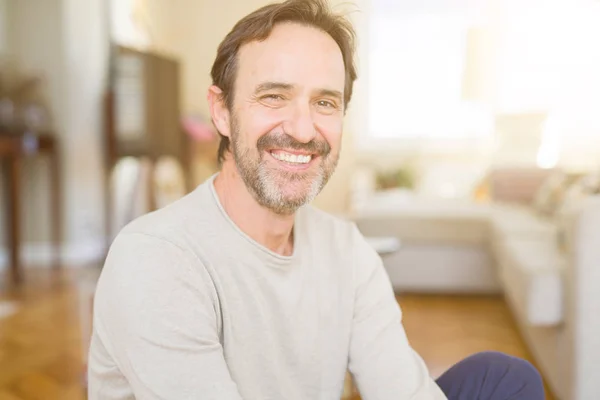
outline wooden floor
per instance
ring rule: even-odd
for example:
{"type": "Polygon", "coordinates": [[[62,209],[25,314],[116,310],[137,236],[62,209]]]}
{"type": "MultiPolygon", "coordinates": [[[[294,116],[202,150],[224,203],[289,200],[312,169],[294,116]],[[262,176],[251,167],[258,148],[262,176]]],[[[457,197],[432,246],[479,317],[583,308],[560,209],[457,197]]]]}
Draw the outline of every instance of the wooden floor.
{"type": "MultiPolygon", "coordinates": [[[[42,270],[27,275],[27,284],[19,289],[11,289],[6,285],[0,286],[0,310],[17,307],[12,315],[0,315],[0,400],[84,400],[85,396],[82,381],[83,362],[80,327],[80,299],[76,282],[82,281],[81,272],[56,275],[42,270]]],[[[486,350],[497,350],[527,359],[531,359],[517,331],[511,316],[502,299],[498,297],[435,296],[406,295],[399,298],[404,314],[404,322],[411,344],[422,356],[435,378],[459,360],[473,353],[486,350]]]]}
{"type": "MultiPolygon", "coordinates": [[[[496,296],[432,296],[412,295],[396,296],[403,311],[404,326],[411,345],[423,358],[429,369],[432,376],[436,378],[457,362],[472,354],[483,351],[498,351],[525,359],[535,364],[520,335],[510,312],[502,297],[496,296]]],[[[554,399],[546,385],[547,400],[554,399]]],[[[359,400],[361,396],[355,395],[351,400],[359,400]]]]}

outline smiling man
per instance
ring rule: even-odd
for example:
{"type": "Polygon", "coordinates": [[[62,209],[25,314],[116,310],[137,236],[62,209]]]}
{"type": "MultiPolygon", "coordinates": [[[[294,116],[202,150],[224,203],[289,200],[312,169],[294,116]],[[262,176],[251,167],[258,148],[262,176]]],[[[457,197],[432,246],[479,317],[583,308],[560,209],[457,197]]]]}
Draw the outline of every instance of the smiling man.
{"type": "Polygon", "coordinates": [[[401,312],[380,259],[352,223],[334,218],[309,206],[334,172],[340,153],[343,123],[356,77],[352,26],[320,0],[291,0],[259,9],[238,22],[219,47],[212,71],[213,84],[207,93],[212,119],[222,138],[219,153],[221,171],[178,202],[136,220],[122,230],[112,245],[96,291],[93,334],[89,359],[89,399],[172,399],[265,399],[340,399],[346,370],[350,370],[364,399],[401,400],[474,399],[544,399],[540,376],[527,362],[497,353],[480,353],[460,362],[435,382],[429,375],[423,360],[411,348],[401,324],[401,312]]]}

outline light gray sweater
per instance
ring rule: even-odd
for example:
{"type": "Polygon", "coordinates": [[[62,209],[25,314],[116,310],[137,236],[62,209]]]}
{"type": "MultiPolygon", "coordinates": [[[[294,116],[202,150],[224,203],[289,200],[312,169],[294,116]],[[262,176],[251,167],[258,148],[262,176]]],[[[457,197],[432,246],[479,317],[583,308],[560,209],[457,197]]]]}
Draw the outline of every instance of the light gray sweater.
{"type": "Polygon", "coordinates": [[[401,323],[401,312],[380,259],[353,224],[335,218],[309,206],[297,211],[294,228],[294,254],[288,257],[271,252],[239,230],[220,205],[213,184],[214,176],[181,200],[136,220],[122,230],[112,245],[97,287],[94,306],[93,333],[89,356],[89,400],[139,399],[152,400],[220,399],[340,400],[346,368],[352,373],[363,398],[367,400],[434,400],[446,399],[430,376],[422,360],[409,345],[401,323]]]}

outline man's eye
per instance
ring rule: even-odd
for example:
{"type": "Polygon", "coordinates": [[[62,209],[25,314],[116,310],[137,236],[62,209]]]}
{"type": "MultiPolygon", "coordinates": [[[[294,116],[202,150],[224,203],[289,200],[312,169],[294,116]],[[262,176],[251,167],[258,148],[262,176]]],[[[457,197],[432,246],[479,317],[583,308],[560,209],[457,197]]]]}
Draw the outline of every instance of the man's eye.
{"type": "Polygon", "coordinates": [[[320,113],[327,115],[332,115],[337,112],[339,108],[337,104],[331,101],[327,100],[318,100],[316,103],[317,108],[320,113]]]}
{"type": "Polygon", "coordinates": [[[321,107],[329,108],[334,109],[336,108],[336,105],[333,103],[329,101],[325,100],[319,100],[317,104],[321,107]]]}
{"type": "Polygon", "coordinates": [[[272,102],[276,102],[284,100],[282,96],[281,95],[273,94],[269,94],[262,97],[263,99],[272,102]]]}

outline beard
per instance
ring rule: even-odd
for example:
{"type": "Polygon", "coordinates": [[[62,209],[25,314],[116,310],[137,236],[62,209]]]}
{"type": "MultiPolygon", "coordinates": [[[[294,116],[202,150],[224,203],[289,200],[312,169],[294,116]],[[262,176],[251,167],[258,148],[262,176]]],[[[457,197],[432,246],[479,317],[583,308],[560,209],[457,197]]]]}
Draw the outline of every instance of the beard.
{"type": "Polygon", "coordinates": [[[310,203],[320,192],[326,184],[336,168],[339,156],[332,153],[330,146],[324,139],[314,139],[307,143],[303,143],[284,133],[269,132],[258,139],[255,148],[244,143],[236,117],[232,119],[231,142],[233,158],[241,177],[250,193],[260,205],[280,215],[291,215],[304,205],[310,203]],[[307,152],[318,158],[319,163],[303,171],[286,171],[277,166],[278,160],[264,160],[268,149],[289,149],[307,152]]]}

